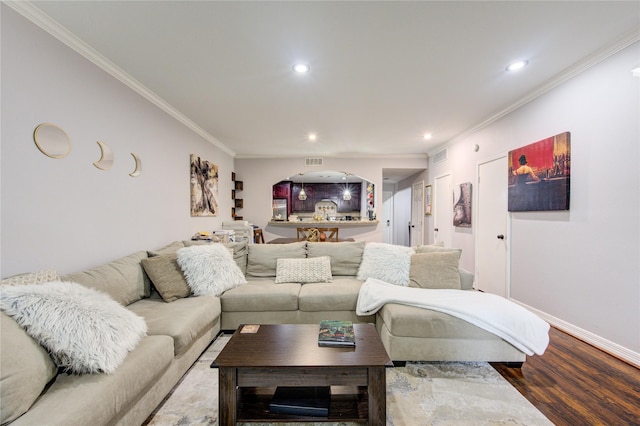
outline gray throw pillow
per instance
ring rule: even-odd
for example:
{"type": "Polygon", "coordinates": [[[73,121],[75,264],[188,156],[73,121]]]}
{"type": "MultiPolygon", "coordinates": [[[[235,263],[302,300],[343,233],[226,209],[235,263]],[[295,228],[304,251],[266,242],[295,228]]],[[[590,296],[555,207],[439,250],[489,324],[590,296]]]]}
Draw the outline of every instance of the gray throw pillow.
{"type": "Polygon", "coordinates": [[[458,268],[459,263],[460,251],[450,251],[446,252],[421,253],[412,255],[411,259],[409,287],[436,289],[461,289],[460,274],[458,268]]]}
{"type": "Polygon", "coordinates": [[[145,258],[141,260],[142,265],[157,291],[165,302],[171,302],[178,299],[187,297],[192,293],[180,267],[177,262],[177,253],[145,258]]]}

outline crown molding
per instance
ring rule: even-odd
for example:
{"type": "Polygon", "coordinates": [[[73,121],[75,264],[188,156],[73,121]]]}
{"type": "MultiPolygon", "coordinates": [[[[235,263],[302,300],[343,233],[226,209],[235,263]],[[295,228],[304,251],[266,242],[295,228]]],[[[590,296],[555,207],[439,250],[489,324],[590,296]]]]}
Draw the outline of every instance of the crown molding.
{"type": "Polygon", "coordinates": [[[541,96],[555,88],[603,61],[640,40],[640,29],[636,29],[622,36],[613,42],[601,49],[591,54],[559,74],[544,83],[516,102],[492,115],[444,143],[438,145],[428,151],[429,156],[443,149],[461,141],[541,96]]]}
{"type": "Polygon", "coordinates": [[[277,155],[265,155],[243,154],[237,154],[235,158],[240,159],[303,159],[307,157],[321,157],[326,158],[349,159],[414,159],[419,158],[428,159],[428,155],[423,152],[419,153],[397,154],[382,154],[360,153],[334,154],[321,153],[305,154],[277,155]]]}
{"type": "Polygon", "coordinates": [[[86,43],[80,39],[66,28],[47,15],[29,1],[18,1],[11,0],[2,2],[17,12],[93,63],[140,95],[201,137],[234,158],[236,153],[176,109],[163,99],[86,43]]]}

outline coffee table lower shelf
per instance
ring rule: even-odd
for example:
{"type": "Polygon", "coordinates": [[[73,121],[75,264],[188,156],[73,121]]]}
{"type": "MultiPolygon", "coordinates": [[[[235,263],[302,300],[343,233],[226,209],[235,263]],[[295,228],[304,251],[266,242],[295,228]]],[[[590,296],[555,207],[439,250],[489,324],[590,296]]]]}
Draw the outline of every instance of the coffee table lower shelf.
{"type": "Polygon", "coordinates": [[[237,388],[237,422],[288,422],[292,421],[301,422],[349,422],[368,423],[368,396],[366,387],[355,387],[333,386],[332,390],[328,417],[293,415],[278,413],[272,413],[268,408],[276,388],[237,388]]]}

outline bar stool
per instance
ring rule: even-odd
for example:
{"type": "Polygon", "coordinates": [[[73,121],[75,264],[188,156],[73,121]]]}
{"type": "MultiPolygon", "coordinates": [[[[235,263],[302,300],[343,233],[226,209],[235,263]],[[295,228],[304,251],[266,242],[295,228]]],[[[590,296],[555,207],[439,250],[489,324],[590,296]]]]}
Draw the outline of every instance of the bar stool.
{"type": "Polygon", "coordinates": [[[264,244],[265,243],[264,238],[264,236],[261,228],[254,228],[254,243],[260,243],[264,244]]]}

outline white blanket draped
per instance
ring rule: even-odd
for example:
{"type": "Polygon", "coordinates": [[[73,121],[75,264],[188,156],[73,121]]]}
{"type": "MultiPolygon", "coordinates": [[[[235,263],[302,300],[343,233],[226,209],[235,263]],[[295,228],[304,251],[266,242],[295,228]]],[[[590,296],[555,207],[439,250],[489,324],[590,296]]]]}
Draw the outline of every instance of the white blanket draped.
{"type": "Polygon", "coordinates": [[[369,277],[361,287],[358,298],[356,310],[357,315],[372,315],[388,303],[397,303],[442,312],[457,317],[492,333],[501,338],[528,355],[543,354],[549,343],[549,324],[525,308],[500,296],[476,291],[443,289],[429,289],[405,287],[391,284],[369,277]]]}

